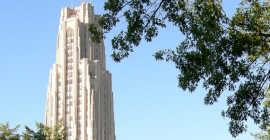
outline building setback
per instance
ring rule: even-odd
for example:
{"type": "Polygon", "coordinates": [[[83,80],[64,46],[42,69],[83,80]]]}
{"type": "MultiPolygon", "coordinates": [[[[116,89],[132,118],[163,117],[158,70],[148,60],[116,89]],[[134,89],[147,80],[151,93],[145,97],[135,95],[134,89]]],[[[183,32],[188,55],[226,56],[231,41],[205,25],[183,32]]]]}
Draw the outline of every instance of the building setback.
{"type": "Polygon", "coordinates": [[[56,54],[56,62],[50,70],[48,89],[47,96],[45,116],[45,125],[52,127],[57,124],[59,119],[63,118],[63,124],[65,127],[67,135],[67,140],[75,140],[76,138],[80,140],[115,140],[115,127],[113,105],[113,99],[111,75],[106,69],[104,41],[98,44],[91,41],[88,29],[89,24],[93,23],[97,23],[101,15],[94,15],[94,6],[89,3],[84,2],[78,7],[74,7],[71,9],[67,7],[63,8],[61,11],[60,23],[57,37],[56,54]]]}

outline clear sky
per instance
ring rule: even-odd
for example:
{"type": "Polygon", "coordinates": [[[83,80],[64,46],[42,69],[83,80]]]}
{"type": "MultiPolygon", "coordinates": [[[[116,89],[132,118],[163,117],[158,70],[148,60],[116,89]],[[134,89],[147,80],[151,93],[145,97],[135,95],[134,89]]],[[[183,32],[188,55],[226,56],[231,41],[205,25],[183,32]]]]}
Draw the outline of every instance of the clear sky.
{"type": "MultiPolygon", "coordinates": [[[[183,39],[183,37],[177,28],[168,23],[168,28],[160,30],[158,37],[154,39],[152,43],[142,42],[140,47],[136,48],[129,58],[124,60],[120,63],[113,62],[110,56],[112,52],[110,41],[120,30],[124,28],[125,23],[121,22],[107,37],[105,41],[107,68],[112,74],[114,98],[115,123],[116,135],[117,140],[234,140],[228,131],[228,125],[229,119],[221,117],[221,111],[227,108],[226,101],[226,97],[232,93],[226,92],[222,95],[218,102],[211,106],[204,105],[203,101],[206,91],[200,87],[192,94],[177,87],[177,76],[179,72],[171,62],[156,61],[152,55],[159,50],[169,48],[175,48],[183,39]]],[[[23,125],[27,125],[31,128],[35,128],[35,121],[44,122],[47,87],[49,79],[49,70],[55,62],[56,50],[56,42],[61,8],[71,5],[71,0],[1,0],[0,11],[0,105],[0,123],[10,122],[12,127],[17,124],[21,124],[20,131],[24,131],[23,125]]],[[[259,132],[258,126],[254,125],[252,120],[248,120],[248,132],[237,136],[236,140],[253,140],[249,132],[259,132]]],[[[230,17],[235,12],[240,0],[223,0],[224,9],[230,17]]],[[[104,0],[92,0],[96,14],[100,14],[104,13],[103,6],[104,0]]],[[[73,0],[73,6],[80,6],[80,0],[73,0]]]]}

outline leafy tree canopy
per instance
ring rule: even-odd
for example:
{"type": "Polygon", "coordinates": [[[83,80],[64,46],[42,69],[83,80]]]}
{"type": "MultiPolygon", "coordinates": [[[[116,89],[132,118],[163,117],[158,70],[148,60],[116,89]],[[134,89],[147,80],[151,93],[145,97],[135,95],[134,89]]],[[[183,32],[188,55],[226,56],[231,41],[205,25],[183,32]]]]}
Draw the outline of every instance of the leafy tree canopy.
{"type": "Polygon", "coordinates": [[[221,113],[223,117],[230,118],[229,131],[234,138],[248,129],[245,123],[249,117],[263,129],[267,129],[269,122],[269,106],[262,107],[261,104],[265,98],[267,93],[264,88],[270,79],[269,60],[270,15],[270,6],[268,1],[262,2],[259,0],[242,0],[236,12],[232,18],[228,17],[223,9],[221,0],[107,0],[104,4],[104,9],[108,11],[99,21],[99,25],[93,24],[88,25],[92,40],[98,43],[105,37],[105,33],[109,33],[116,24],[122,20],[127,21],[127,26],[126,31],[122,31],[112,39],[112,44],[113,52],[112,57],[115,62],[119,62],[130,55],[134,47],[138,47],[143,39],[150,43],[157,35],[160,28],[166,28],[166,22],[170,22],[178,28],[183,34],[185,38],[174,50],[168,49],[157,52],[153,55],[156,60],[163,60],[175,62],[175,67],[179,70],[178,81],[178,86],[184,90],[188,90],[193,93],[201,81],[204,88],[208,91],[204,99],[204,104],[209,105],[214,104],[225,90],[230,91],[232,95],[227,96],[227,102],[228,108],[221,113]]]}
{"type": "Polygon", "coordinates": [[[6,124],[0,124],[0,140],[17,140],[21,137],[20,136],[17,132],[19,127],[21,126],[19,125],[15,126],[15,128],[10,128],[9,122],[6,122],[6,124]]]}
{"type": "Polygon", "coordinates": [[[250,133],[251,135],[252,136],[253,136],[255,140],[270,140],[270,136],[268,135],[269,134],[263,131],[262,132],[253,134],[254,133],[250,133]]]}
{"type": "MultiPolygon", "coordinates": [[[[268,128],[263,130],[259,133],[254,133],[256,134],[250,133],[252,137],[253,136],[255,139],[256,140],[270,140],[270,127],[269,129],[270,124],[269,123],[265,126],[268,128]]],[[[270,107],[270,91],[268,87],[265,88],[265,89],[267,92],[265,99],[265,101],[263,103],[264,106],[268,108],[270,107]]]]}
{"type": "Polygon", "coordinates": [[[15,128],[9,128],[9,122],[8,122],[5,124],[0,124],[0,140],[21,140],[19,139],[26,140],[65,140],[66,137],[65,130],[62,124],[62,120],[59,120],[57,126],[56,124],[53,128],[46,126],[45,126],[41,123],[37,123],[36,121],[36,126],[37,130],[36,132],[25,125],[25,132],[21,133],[23,134],[18,134],[17,132],[20,126],[21,125],[17,125],[15,128]]]}
{"type": "Polygon", "coordinates": [[[66,136],[65,129],[63,126],[63,121],[61,118],[60,121],[57,122],[59,123],[52,128],[47,126],[44,127],[44,133],[46,136],[46,140],[65,140],[66,136]]]}
{"type": "Polygon", "coordinates": [[[25,126],[25,132],[22,133],[22,138],[25,140],[44,140],[46,139],[46,135],[44,133],[44,128],[45,126],[41,123],[36,122],[36,126],[37,132],[36,132],[28,127],[29,126],[25,126]]]}

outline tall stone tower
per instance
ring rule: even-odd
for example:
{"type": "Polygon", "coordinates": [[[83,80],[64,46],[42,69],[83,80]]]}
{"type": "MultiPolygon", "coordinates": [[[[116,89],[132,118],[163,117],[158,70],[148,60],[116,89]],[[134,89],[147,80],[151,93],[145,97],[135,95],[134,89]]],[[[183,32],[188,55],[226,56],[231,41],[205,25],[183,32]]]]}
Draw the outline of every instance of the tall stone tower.
{"type": "Polygon", "coordinates": [[[89,3],[84,2],[78,7],[74,7],[71,9],[66,7],[61,10],[61,13],[59,29],[57,37],[56,54],[56,62],[50,70],[48,89],[47,96],[45,118],[45,125],[49,126],[53,126],[57,124],[58,120],[62,118],[66,129],[67,136],[67,140],[75,140],[76,138],[80,140],[115,140],[115,129],[113,105],[113,99],[111,75],[106,69],[105,54],[105,49],[103,41],[98,44],[91,41],[88,29],[89,23],[97,23],[101,15],[94,15],[94,7],[89,3]]]}

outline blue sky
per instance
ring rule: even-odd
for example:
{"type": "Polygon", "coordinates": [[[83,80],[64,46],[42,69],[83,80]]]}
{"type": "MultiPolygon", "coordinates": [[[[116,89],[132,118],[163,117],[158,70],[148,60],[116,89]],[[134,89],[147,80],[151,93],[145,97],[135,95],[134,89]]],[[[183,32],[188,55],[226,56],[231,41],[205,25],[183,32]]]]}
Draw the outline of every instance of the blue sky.
{"type": "MultiPolygon", "coordinates": [[[[142,42],[140,47],[136,48],[129,58],[124,60],[120,63],[113,62],[110,56],[112,52],[110,41],[121,29],[124,29],[125,22],[120,22],[117,27],[108,34],[105,41],[107,68],[112,74],[114,98],[115,124],[117,140],[218,140],[234,140],[228,131],[228,125],[229,119],[225,119],[221,117],[221,111],[226,109],[226,97],[232,93],[226,92],[222,95],[218,102],[211,106],[204,105],[203,101],[206,91],[200,87],[192,94],[177,87],[177,76],[179,72],[171,62],[156,61],[152,55],[157,51],[168,48],[174,48],[184,39],[178,29],[170,24],[167,25],[168,28],[160,30],[158,37],[154,39],[152,43],[142,42]]],[[[1,2],[0,9],[0,32],[0,113],[0,123],[10,122],[12,127],[17,124],[21,124],[20,132],[25,130],[22,126],[27,125],[31,128],[35,128],[35,121],[44,122],[47,87],[49,76],[49,70],[55,62],[56,50],[56,43],[61,7],[71,6],[71,0],[57,0],[36,1],[32,0],[22,1],[16,0],[10,1],[6,0],[1,2]]],[[[248,132],[246,133],[240,135],[235,139],[240,140],[253,140],[249,132],[259,132],[258,126],[254,125],[252,120],[248,120],[248,132]]],[[[224,0],[223,4],[228,16],[232,16],[236,9],[240,0],[224,0]]],[[[104,0],[92,0],[96,14],[100,14],[104,13],[103,6],[104,0]]],[[[80,6],[80,0],[73,0],[73,6],[80,6]]]]}

